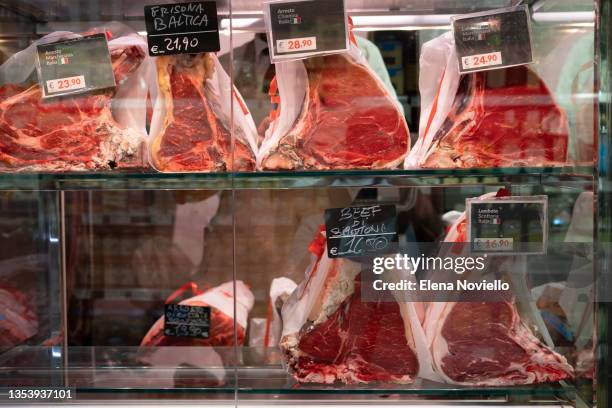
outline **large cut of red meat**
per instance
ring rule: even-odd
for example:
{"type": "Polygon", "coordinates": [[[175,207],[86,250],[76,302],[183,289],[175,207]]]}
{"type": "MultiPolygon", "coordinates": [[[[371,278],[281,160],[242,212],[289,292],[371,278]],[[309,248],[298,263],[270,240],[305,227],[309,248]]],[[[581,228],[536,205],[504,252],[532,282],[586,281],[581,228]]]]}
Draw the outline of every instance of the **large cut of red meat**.
{"type": "MultiPolygon", "coordinates": [[[[150,329],[141,342],[141,346],[231,346],[235,344],[234,321],[234,282],[227,282],[203,293],[180,302],[181,305],[198,306],[207,306],[211,307],[210,328],[210,334],[208,339],[203,339],[188,337],[172,337],[164,335],[164,316],[160,317],[150,329]]],[[[236,281],[236,336],[238,345],[242,345],[245,341],[248,314],[253,306],[254,300],[252,292],[242,281],[236,281]]]]}
{"type": "Polygon", "coordinates": [[[568,147],[568,126],[565,114],[556,104],[543,81],[525,65],[510,68],[467,74],[461,78],[458,90],[450,112],[443,124],[433,136],[432,140],[420,140],[416,143],[429,143],[418,160],[419,166],[427,168],[541,166],[559,165],[566,162],[568,147]]]}
{"type": "MultiPolygon", "coordinates": [[[[307,59],[304,63],[307,73],[307,88],[300,114],[291,128],[285,135],[278,135],[279,139],[262,155],[261,168],[273,170],[296,169],[348,169],[393,168],[402,162],[409,149],[409,132],[405,119],[388,92],[368,68],[358,63],[347,53],[307,59]]],[[[283,94],[281,93],[281,114],[283,110],[283,94]]]]}
{"type": "MultiPolygon", "coordinates": [[[[502,297],[497,295],[495,301],[479,302],[466,301],[456,302],[434,302],[429,305],[425,322],[425,328],[434,366],[446,382],[469,385],[503,386],[521,384],[529,384],[560,381],[573,377],[573,369],[564,357],[543,344],[533,333],[521,317],[513,294],[502,297]]],[[[445,239],[448,242],[466,242],[466,220],[465,212],[451,227],[445,239]]],[[[497,259],[493,267],[500,268],[503,263],[503,259],[497,259]]],[[[501,197],[508,193],[504,189],[496,194],[501,197]]],[[[483,196],[489,198],[495,194],[490,193],[483,196]]]]}
{"type": "MultiPolygon", "coordinates": [[[[57,99],[43,100],[40,85],[33,85],[26,89],[20,89],[13,84],[0,87],[0,171],[60,171],[109,169],[117,166],[122,167],[142,166],[143,136],[135,130],[123,127],[116,122],[111,111],[111,103],[114,91],[110,90],[96,94],[57,99]]],[[[142,48],[135,46],[111,49],[111,58],[117,84],[121,84],[133,71],[137,69],[145,57],[142,48]]]]}
{"type": "Polygon", "coordinates": [[[563,357],[541,343],[521,320],[513,298],[505,302],[459,302],[446,304],[439,318],[441,322],[432,347],[434,361],[445,375],[453,383],[501,386],[505,385],[526,384],[561,381],[573,377],[573,369],[563,357]]]}
{"type": "Polygon", "coordinates": [[[302,382],[332,383],[336,382],[353,383],[373,383],[378,382],[411,383],[419,371],[419,365],[414,338],[409,319],[410,312],[405,303],[379,300],[366,301],[361,298],[360,265],[342,258],[329,259],[324,252],[325,238],[320,234],[311,245],[311,251],[318,257],[306,279],[292,294],[283,307],[282,314],[284,327],[280,345],[290,370],[295,379],[302,382]]]}
{"type": "Polygon", "coordinates": [[[38,320],[37,316],[30,306],[26,295],[15,289],[9,286],[4,285],[0,285],[0,349],[13,347],[21,344],[38,333],[38,320]]]}
{"type": "Polygon", "coordinates": [[[232,153],[231,119],[223,113],[222,104],[230,102],[220,100],[219,92],[214,89],[216,71],[221,69],[220,64],[216,63],[213,55],[207,54],[157,57],[158,83],[164,103],[165,114],[162,127],[152,143],[152,159],[157,170],[173,172],[194,171],[240,171],[255,170],[255,154],[244,141],[245,136],[237,133],[244,131],[235,125],[236,136],[232,153]]]}

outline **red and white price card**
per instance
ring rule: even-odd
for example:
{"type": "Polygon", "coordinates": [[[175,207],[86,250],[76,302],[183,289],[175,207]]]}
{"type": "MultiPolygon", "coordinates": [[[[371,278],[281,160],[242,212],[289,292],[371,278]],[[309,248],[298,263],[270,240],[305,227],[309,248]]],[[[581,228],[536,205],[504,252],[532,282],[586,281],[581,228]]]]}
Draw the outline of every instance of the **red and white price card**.
{"type": "Polygon", "coordinates": [[[277,53],[285,53],[299,51],[313,51],[317,49],[317,38],[314,36],[308,37],[292,39],[282,40],[277,40],[277,53]]]}
{"type": "Polygon", "coordinates": [[[462,67],[464,70],[481,68],[499,65],[503,65],[501,52],[489,52],[491,53],[479,54],[462,57],[461,61],[462,63],[462,67]]]}
{"type": "Polygon", "coordinates": [[[86,88],[85,78],[84,75],[80,75],[64,78],[49,80],[46,82],[47,86],[47,89],[50,94],[59,92],[63,92],[75,90],[82,89],[86,88]]]}

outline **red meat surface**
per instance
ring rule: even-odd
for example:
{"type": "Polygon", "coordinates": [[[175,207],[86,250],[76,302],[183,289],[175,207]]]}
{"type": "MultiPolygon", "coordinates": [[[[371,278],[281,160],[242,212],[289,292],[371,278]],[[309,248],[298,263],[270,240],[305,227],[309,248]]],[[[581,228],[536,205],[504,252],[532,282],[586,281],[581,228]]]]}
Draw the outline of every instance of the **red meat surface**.
{"type": "MultiPolygon", "coordinates": [[[[466,385],[489,386],[503,386],[554,382],[574,378],[574,369],[568,363],[565,357],[551,349],[535,336],[528,322],[519,312],[515,297],[518,293],[497,293],[494,300],[482,302],[468,301],[430,303],[424,324],[434,364],[438,372],[447,382],[466,385]]],[[[449,229],[444,241],[461,243],[466,241],[467,220],[465,212],[449,229]]],[[[488,264],[487,273],[502,275],[504,263],[510,259],[496,256],[496,261],[488,264]]],[[[501,199],[510,195],[508,190],[500,189],[497,194],[489,193],[480,198],[489,198],[495,196],[501,199]]],[[[469,273],[463,276],[469,279],[469,273]]]]}
{"type": "Polygon", "coordinates": [[[284,334],[280,344],[290,372],[298,382],[337,383],[410,383],[414,381],[420,366],[415,347],[414,334],[408,320],[408,308],[401,312],[400,303],[388,300],[391,295],[387,293],[380,293],[381,298],[364,300],[361,296],[361,275],[357,264],[342,258],[328,259],[325,254],[325,238],[320,233],[308,248],[318,258],[306,280],[302,282],[283,305],[284,334]],[[352,290],[348,290],[347,280],[353,279],[352,290]],[[301,318],[307,314],[308,318],[302,323],[301,318]]]}
{"type": "Polygon", "coordinates": [[[463,75],[452,108],[441,128],[435,134],[431,145],[419,162],[421,167],[432,168],[473,167],[551,166],[566,163],[568,147],[568,126],[565,114],[556,104],[543,81],[525,65],[498,70],[494,70],[463,75]]]}
{"type": "Polygon", "coordinates": [[[157,57],[158,75],[158,82],[165,104],[165,117],[162,131],[156,137],[152,146],[152,157],[156,168],[162,171],[241,171],[254,170],[255,166],[254,152],[239,138],[235,138],[233,155],[229,118],[223,118],[217,113],[222,102],[217,94],[209,90],[207,83],[215,73],[215,63],[209,54],[157,57]]]}
{"type": "Polygon", "coordinates": [[[338,374],[338,369],[350,371],[353,377],[352,382],[393,382],[405,376],[415,377],[418,371],[419,363],[416,355],[409,345],[405,335],[404,325],[397,302],[362,302],[360,294],[360,284],[357,280],[354,293],[341,304],[338,308],[324,323],[302,331],[298,347],[301,354],[293,368],[298,381],[317,372],[342,378],[338,374]]]}
{"type": "Polygon", "coordinates": [[[409,131],[403,115],[391,99],[388,93],[368,69],[352,60],[348,55],[337,54],[309,59],[304,62],[308,75],[308,87],[300,116],[290,131],[284,135],[262,161],[262,168],[271,170],[294,169],[360,169],[397,167],[409,150],[409,131]]]}
{"type": "MultiPolygon", "coordinates": [[[[0,170],[9,171],[21,170],[52,171],[109,169],[118,166],[122,167],[143,166],[140,136],[130,129],[125,129],[114,120],[111,110],[111,102],[114,91],[110,90],[99,93],[43,101],[39,84],[20,91],[19,86],[8,85],[0,88],[0,162],[0,170]]],[[[111,56],[116,83],[121,84],[142,62],[144,55],[139,47],[131,46],[112,50],[111,56]]]]}
{"type": "Polygon", "coordinates": [[[445,320],[441,333],[448,345],[448,354],[441,359],[444,373],[454,381],[461,383],[524,384],[561,381],[573,377],[571,368],[562,357],[545,346],[533,335],[520,319],[516,306],[512,300],[507,302],[485,302],[479,303],[459,302],[454,305],[445,320]]]}

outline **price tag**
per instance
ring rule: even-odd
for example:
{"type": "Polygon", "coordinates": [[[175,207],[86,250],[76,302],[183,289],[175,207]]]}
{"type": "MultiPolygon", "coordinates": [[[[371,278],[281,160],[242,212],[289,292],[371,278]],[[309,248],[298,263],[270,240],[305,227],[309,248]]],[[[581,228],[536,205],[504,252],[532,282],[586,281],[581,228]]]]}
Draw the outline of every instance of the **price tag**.
{"type": "Polygon", "coordinates": [[[103,33],[90,36],[82,37],[76,39],[37,45],[37,71],[40,85],[43,91],[43,98],[72,95],[115,87],[115,79],[106,37],[103,33]]]}
{"type": "Polygon", "coordinates": [[[493,66],[502,64],[502,59],[501,52],[492,52],[492,53],[469,56],[462,58],[462,65],[463,69],[468,69],[481,68],[493,66]]]}
{"type": "Polygon", "coordinates": [[[273,44],[270,50],[271,59],[273,63],[281,61],[300,59],[318,55],[346,52],[349,46],[348,37],[347,19],[343,0],[301,0],[297,1],[275,0],[264,2],[264,14],[269,44],[273,44]]]}
{"type": "Polygon", "coordinates": [[[299,38],[291,40],[277,40],[277,47],[278,53],[285,53],[297,51],[303,51],[316,50],[317,44],[316,37],[308,37],[304,38],[299,38]]]}
{"type": "Polygon", "coordinates": [[[453,28],[456,49],[459,60],[460,72],[471,72],[527,64],[533,61],[529,11],[526,5],[512,7],[471,14],[456,16],[451,19],[453,28]]]}
{"type": "Polygon", "coordinates": [[[49,93],[53,93],[73,90],[82,89],[86,87],[85,79],[83,75],[66,78],[47,80],[47,88],[49,93]]]}
{"type": "Polygon", "coordinates": [[[205,1],[201,2],[191,2],[175,4],[168,4],[150,5],[144,7],[145,22],[147,31],[147,39],[150,56],[203,53],[208,52],[216,52],[220,50],[218,19],[215,1],[205,1]]]}
{"type": "Polygon", "coordinates": [[[176,304],[166,304],[164,316],[164,335],[175,337],[190,337],[195,338],[208,339],[210,335],[210,324],[211,308],[207,306],[195,306],[176,304]]]}
{"type": "Polygon", "coordinates": [[[514,197],[502,197],[486,199],[475,198],[466,200],[468,227],[468,239],[473,252],[495,254],[545,254],[548,233],[547,210],[547,196],[524,197],[516,196],[514,197]]]}
{"type": "Polygon", "coordinates": [[[358,257],[395,252],[398,241],[396,227],[396,208],[392,205],[377,205],[328,209],[325,212],[325,224],[328,256],[332,258],[345,257],[358,257]]]}
{"type": "Polygon", "coordinates": [[[512,251],[514,246],[514,242],[513,238],[475,238],[473,241],[474,248],[480,251],[494,250],[499,251],[512,251]]]}

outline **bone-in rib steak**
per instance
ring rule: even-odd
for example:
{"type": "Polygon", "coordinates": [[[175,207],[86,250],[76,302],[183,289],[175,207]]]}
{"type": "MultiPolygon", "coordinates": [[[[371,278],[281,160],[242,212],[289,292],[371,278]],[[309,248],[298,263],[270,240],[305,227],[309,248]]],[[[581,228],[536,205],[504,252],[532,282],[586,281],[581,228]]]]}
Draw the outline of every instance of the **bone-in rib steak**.
{"type": "Polygon", "coordinates": [[[233,127],[236,134],[232,156],[232,146],[230,117],[224,113],[223,104],[230,101],[224,101],[215,86],[216,71],[222,68],[210,54],[157,57],[158,79],[159,89],[164,102],[165,113],[162,127],[153,141],[151,154],[155,167],[162,171],[240,171],[255,170],[255,154],[245,141],[244,130],[237,126],[233,127]]]}
{"type": "MultiPolygon", "coordinates": [[[[262,148],[261,168],[273,170],[294,169],[348,169],[393,168],[401,162],[409,150],[409,131],[404,117],[382,84],[367,67],[357,62],[348,54],[339,54],[308,59],[303,63],[307,71],[306,91],[300,115],[286,134],[273,136],[279,140],[264,141],[262,148]]],[[[281,87],[280,111],[282,116],[285,102],[281,87]]],[[[277,69],[277,80],[282,81],[283,69],[277,69]]],[[[298,65],[303,62],[291,62],[298,65]]]]}
{"type": "MultiPolygon", "coordinates": [[[[449,383],[476,385],[501,386],[561,381],[573,377],[573,369],[564,357],[550,349],[537,338],[522,319],[513,295],[502,297],[498,295],[495,301],[479,302],[434,302],[429,305],[424,325],[435,368],[442,378],[449,383]]],[[[467,215],[463,213],[461,217],[454,222],[445,238],[446,242],[466,242],[467,215]]],[[[496,195],[500,197],[507,194],[506,190],[500,190],[496,195]]],[[[499,267],[503,260],[497,260],[495,267],[499,267]]],[[[489,193],[481,197],[491,197],[495,193],[489,193]]]]}
{"type": "Polygon", "coordinates": [[[563,357],[542,344],[521,320],[513,299],[506,302],[467,302],[445,303],[442,312],[435,317],[440,320],[432,345],[433,359],[436,366],[441,370],[440,374],[450,382],[464,384],[497,386],[561,381],[573,377],[573,369],[563,357]]]}
{"type": "Polygon", "coordinates": [[[317,256],[306,277],[283,306],[282,313],[284,327],[280,345],[290,370],[295,379],[301,382],[333,383],[338,381],[347,383],[393,382],[398,383],[411,383],[419,371],[419,363],[410,318],[411,310],[406,303],[361,300],[360,265],[342,258],[330,259],[325,252],[325,237],[321,234],[310,244],[310,251],[317,256]]]}
{"type": "Polygon", "coordinates": [[[421,150],[418,143],[431,143],[423,149],[422,157],[418,158],[418,164],[424,168],[541,166],[560,165],[566,162],[568,143],[568,126],[565,114],[555,103],[545,84],[535,73],[525,66],[518,66],[499,70],[495,70],[463,75],[451,109],[446,119],[430,141],[425,139],[417,141],[417,149],[421,150]]]}
{"type": "MultiPolygon", "coordinates": [[[[60,171],[109,169],[117,166],[122,167],[142,166],[143,136],[135,130],[121,126],[115,120],[111,111],[111,103],[114,91],[110,90],[102,93],[43,101],[40,85],[34,85],[19,92],[13,84],[0,88],[1,99],[0,104],[0,171],[60,171]]],[[[116,83],[120,84],[135,70],[139,67],[145,56],[143,50],[136,46],[111,48],[111,57],[116,83]]]]}

